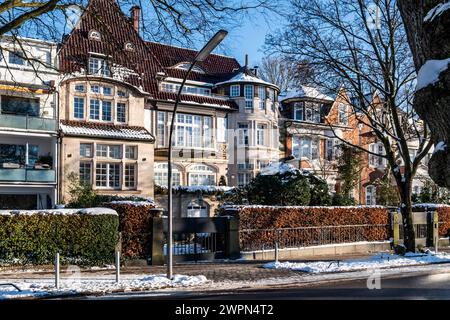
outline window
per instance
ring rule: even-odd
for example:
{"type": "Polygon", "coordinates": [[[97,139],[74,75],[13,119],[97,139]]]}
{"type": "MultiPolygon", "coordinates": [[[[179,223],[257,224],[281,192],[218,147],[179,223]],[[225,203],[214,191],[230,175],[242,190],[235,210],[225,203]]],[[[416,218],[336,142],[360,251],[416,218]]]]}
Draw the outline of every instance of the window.
{"type": "Polygon", "coordinates": [[[326,159],[329,161],[335,160],[336,152],[335,154],[336,142],[334,139],[327,139],[326,142],[326,159]]]}
{"type": "Polygon", "coordinates": [[[110,76],[110,72],[108,64],[104,59],[96,58],[93,57],[89,58],[89,74],[100,75],[106,76],[110,76]]]}
{"type": "Polygon", "coordinates": [[[96,187],[107,187],[116,189],[120,188],[120,178],[121,174],[120,169],[120,164],[106,163],[96,163],[96,187]]]}
{"type": "Polygon", "coordinates": [[[74,97],[74,118],[81,119],[85,118],[84,117],[84,98],[76,97],[74,97]]]}
{"type": "Polygon", "coordinates": [[[80,156],[82,157],[86,157],[91,158],[93,156],[92,149],[92,144],[81,143],[80,146],[80,156]]]}
{"type": "Polygon", "coordinates": [[[238,145],[245,145],[245,146],[249,145],[248,125],[247,123],[246,123],[238,123],[238,145]]]}
{"type": "Polygon", "coordinates": [[[253,168],[253,163],[252,165],[249,161],[245,161],[245,162],[238,163],[238,170],[252,170],[253,168]]]}
{"type": "Polygon", "coordinates": [[[195,165],[189,169],[189,185],[193,186],[198,185],[215,185],[215,171],[211,168],[209,166],[203,165],[195,165]]]}
{"type": "Polygon", "coordinates": [[[413,185],[413,189],[412,193],[416,195],[419,195],[422,191],[422,187],[417,185],[415,185],[414,187],[413,185]]]}
{"type": "Polygon", "coordinates": [[[79,177],[80,183],[81,183],[85,185],[91,185],[91,163],[87,162],[80,162],[79,169],[79,177]]]}
{"type": "Polygon", "coordinates": [[[165,146],[165,112],[158,111],[157,116],[157,144],[160,148],[161,147],[165,146]]]}
{"type": "Polygon", "coordinates": [[[137,146],[126,146],[125,149],[125,158],[128,159],[137,159],[137,146]]]}
{"type": "Polygon", "coordinates": [[[96,85],[91,85],[91,92],[96,93],[100,93],[100,86],[96,85]]]}
{"type": "Polygon", "coordinates": [[[18,51],[14,51],[16,52],[9,52],[9,63],[11,64],[22,65],[26,65],[26,61],[23,53],[18,51]]]}
{"type": "MultiPolygon", "coordinates": [[[[166,187],[168,186],[168,167],[167,163],[162,163],[160,164],[155,164],[154,171],[154,183],[159,186],[166,187]]],[[[181,183],[179,170],[175,167],[173,165],[172,170],[172,186],[179,186],[181,183]]]]}
{"type": "Polygon", "coordinates": [[[130,188],[135,188],[136,186],[136,165],[134,164],[126,164],[125,167],[125,187],[130,188]]]}
{"type": "Polygon", "coordinates": [[[348,125],[348,110],[347,105],[341,104],[339,105],[338,118],[339,124],[344,125],[348,125]]]}
{"type": "Polygon", "coordinates": [[[96,156],[99,157],[107,157],[108,155],[108,145],[97,144],[96,147],[96,156]]]}
{"type": "Polygon", "coordinates": [[[36,117],[40,115],[40,100],[38,99],[25,98],[21,97],[9,96],[1,96],[1,113],[4,114],[27,115],[36,117]]]}
{"type": "Polygon", "coordinates": [[[108,96],[112,95],[112,88],[110,87],[103,87],[103,93],[104,95],[108,95],[108,96]]]}
{"type": "Polygon", "coordinates": [[[102,120],[105,121],[111,121],[112,117],[111,116],[111,102],[109,101],[102,101],[102,120]]]}
{"type": "Polygon", "coordinates": [[[259,87],[258,90],[258,95],[260,99],[259,104],[259,109],[261,110],[265,110],[266,106],[266,91],[265,87],[259,87]]]}
{"type": "Polygon", "coordinates": [[[236,97],[240,96],[240,85],[231,85],[230,88],[230,97],[236,97]]]}
{"type": "Polygon", "coordinates": [[[121,153],[122,149],[122,147],[118,145],[110,145],[109,148],[109,157],[115,159],[121,159],[122,157],[121,153]]]}
{"type": "Polygon", "coordinates": [[[253,109],[253,95],[254,97],[253,89],[253,85],[245,85],[244,88],[245,104],[245,108],[248,109],[253,109]]]}
{"type": "Polygon", "coordinates": [[[274,111],[275,111],[276,100],[275,99],[275,90],[271,89],[268,90],[269,94],[269,99],[271,102],[271,110],[274,111]]]}
{"type": "Polygon", "coordinates": [[[85,92],[85,86],[82,84],[76,84],[75,87],[75,91],[78,92],[85,92]]]}
{"type": "Polygon", "coordinates": [[[212,146],[212,118],[210,117],[205,117],[203,118],[204,122],[203,131],[204,143],[204,147],[207,148],[211,148],[212,146]]]}
{"type": "Polygon", "coordinates": [[[39,147],[36,145],[28,145],[28,150],[26,145],[6,144],[0,144],[0,163],[13,163],[23,165],[34,165],[38,158],[39,151],[39,147]]]}
{"type": "Polygon", "coordinates": [[[100,101],[95,99],[91,99],[90,102],[90,119],[93,120],[100,120],[100,101]]]}
{"type": "Polygon", "coordinates": [[[118,122],[125,123],[126,121],[126,104],[124,103],[117,103],[116,115],[117,121],[118,122]]]}
{"type": "Polygon", "coordinates": [[[238,186],[244,186],[248,184],[252,179],[252,174],[250,173],[238,173],[238,186]]]}
{"type": "MultiPolygon", "coordinates": [[[[202,87],[198,87],[186,85],[184,87],[183,85],[182,93],[184,94],[199,95],[205,95],[210,96],[211,94],[211,89],[202,87]]],[[[161,91],[178,93],[180,86],[179,84],[167,83],[163,82],[161,85],[161,91]]]]}
{"type": "Polygon", "coordinates": [[[294,119],[297,120],[303,121],[304,119],[304,107],[303,103],[295,103],[294,106],[294,119]]]}
{"type": "Polygon", "coordinates": [[[259,124],[257,126],[257,133],[256,131],[257,137],[257,145],[263,145],[265,144],[264,137],[266,126],[267,125],[259,124]]]}
{"type": "Polygon", "coordinates": [[[123,98],[127,97],[127,93],[126,92],[122,90],[118,90],[117,92],[117,96],[123,98]]]}
{"type": "Polygon", "coordinates": [[[261,169],[265,168],[268,164],[268,162],[266,161],[257,160],[256,163],[256,169],[260,170],[261,169]]]}
{"type": "Polygon", "coordinates": [[[293,151],[293,156],[298,159],[306,158],[310,160],[317,159],[319,158],[319,139],[308,137],[304,137],[294,136],[292,145],[293,151]]]}
{"type": "Polygon", "coordinates": [[[380,155],[384,155],[385,153],[383,144],[380,142],[376,143],[373,143],[369,145],[369,151],[373,153],[375,154],[373,154],[369,153],[369,165],[372,167],[381,167],[385,165],[385,161],[384,157],[374,155],[376,154],[380,155]]]}
{"type": "Polygon", "coordinates": [[[89,39],[94,40],[101,41],[101,36],[99,32],[95,30],[91,30],[89,33],[89,39]]]}
{"type": "MultiPolygon", "coordinates": [[[[175,129],[175,138],[174,145],[181,147],[202,147],[202,136],[203,138],[203,148],[212,148],[212,117],[204,117],[185,114],[177,114],[176,124],[175,129]],[[202,118],[203,120],[203,126],[202,123],[202,118]]],[[[163,122],[161,113],[158,116],[158,129],[161,133],[164,129],[163,122]]],[[[170,123],[170,119],[168,119],[168,124],[170,123]]]]}
{"type": "Polygon", "coordinates": [[[376,203],[376,190],[374,186],[370,185],[365,188],[366,197],[366,205],[375,205],[376,203]]]}

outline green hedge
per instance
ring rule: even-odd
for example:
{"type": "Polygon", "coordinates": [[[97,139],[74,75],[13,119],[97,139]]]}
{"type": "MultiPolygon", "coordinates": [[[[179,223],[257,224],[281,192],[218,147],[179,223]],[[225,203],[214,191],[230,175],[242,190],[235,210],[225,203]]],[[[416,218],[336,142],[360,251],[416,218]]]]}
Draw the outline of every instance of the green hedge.
{"type": "Polygon", "coordinates": [[[117,214],[85,214],[83,210],[76,213],[68,214],[47,213],[37,212],[30,214],[14,214],[10,215],[0,214],[0,262],[6,264],[49,264],[53,263],[55,252],[60,253],[62,263],[75,263],[81,265],[95,265],[114,262],[114,250],[118,240],[118,230],[119,220],[117,214]]]}

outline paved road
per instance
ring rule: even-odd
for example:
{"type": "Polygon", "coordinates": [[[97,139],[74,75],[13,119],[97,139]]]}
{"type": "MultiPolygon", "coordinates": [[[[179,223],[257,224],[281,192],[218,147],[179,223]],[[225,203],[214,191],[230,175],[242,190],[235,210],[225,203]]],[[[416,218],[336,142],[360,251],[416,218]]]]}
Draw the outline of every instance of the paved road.
{"type": "Polygon", "coordinates": [[[450,300],[450,271],[449,273],[412,275],[400,277],[381,278],[380,284],[382,289],[375,289],[369,290],[367,287],[367,280],[352,280],[327,283],[305,287],[282,287],[274,289],[263,288],[263,289],[230,291],[221,293],[209,293],[205,294],[197,293],[158,293],[105,296],[96,298],[106,299],[169,299],[212,300],[283,300],[304,299],[308,300],[323,299],[341,299],[345,300],[378,299],[385,299],[389,300],[398,299],[446,299],[450,300]]]}

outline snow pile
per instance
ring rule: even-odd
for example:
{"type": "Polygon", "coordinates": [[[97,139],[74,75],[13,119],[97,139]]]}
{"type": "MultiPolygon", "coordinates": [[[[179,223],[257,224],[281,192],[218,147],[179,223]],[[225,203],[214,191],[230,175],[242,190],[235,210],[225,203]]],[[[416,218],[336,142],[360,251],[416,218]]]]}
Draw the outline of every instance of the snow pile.
{"type": "Polygon", "coordinates": [[[436,6],[431,9],[427,14],[424,19],[424,22],[430,22],[434,20],[434,18],[435,18],[439,16],[445,11],[449,9],[450,9],[450,1],[445,2],[447,3],[440,3],[436,6]]]}
{"type": "Polygon", "coordinates": [[[438,208],[450,207],[450,206],[445,204],[427,203],[421,203],[419,204],[415,204],[411,207],[416,208],[430,209],[432,210],[438,208]]]}
{"type": "Polygon", "coordinates": [[[113,204],[124,205],[139,206],[153,206],[156,204],[152,201],[135,201],[123,200],[119,200],[117,201],[112,201],[108,203],[113,204]]]}
{"type": "Polygon", "coordinates": [[[432,254],[422,254],[408,253],[404,256],[384,253],[379,253],[367,259],[336,261],[322,261],[301,263],[281,262],[271,262],[264,265],[263,268],[276,269],[292,269],[290,270],[312,273],[342,272],[384,268],[406,266],[419,265],[435,263],[450,263],[450,254],[446,253],[432,254]]]}
{"type": "Polygon", "coordinates": [[[260,173],[262,175],[267,175],[284,174],[289,172],[295,174],[299,173],[300,171],[292,165],[284,162],[272,162],[261,170],[260,173]]]}
{"type": "Polygon", "coordinates": [[[73,209],[52,209],[30,210],[0,210],[0,215],[73,215],[77,214],[82,215],[117,215],[117,213],[114,209],[99,207],[97,208],[89,208],[81,209],[77,208],[73,209]]]}
{"type": "Polygon", "coordinates": [[[320,92],[318,89],[312,87],[304,86],[300,85],[302,86],[299,86],[298,90],[289,90],[281,94],[280,93],[279,100],[280,102],[288,99],[295,98],[300,98],[305,97],[318,99],[323,100],[333,101],[333,98],[320,92]]]}
{"type": "Polygon", "coordinates": [[[23,282],[15,284],[23,291],[18,291],[9,286],[0,286],[0,299],[6,299],[32,297],[38,297],[59,294],[74,294],[78,293],[89,294],[102,294],[115,292],[138,291],[145,291],[155,289],[196,286],[204,284],[208,282],[205,276],[201,275],[197,276],[175,275],[173,280],[169,280],[165,275],[153,275],[149,276],[132,277],[122,280],[118,283],[110,279],[78,279],[62,280],[59,291],[54,286],[54,282],[50,280],[44,280],[32,282],[23,282]]]}
{"type": "Polygon", "coordinates": [[[450,62],[450,58],[440,60],[427,60],[423,66],[420,69],[417,76],[417,80],[416,91],[426,87],[433,84],[439,80],[440,73],[446,70],[450,62]]]}

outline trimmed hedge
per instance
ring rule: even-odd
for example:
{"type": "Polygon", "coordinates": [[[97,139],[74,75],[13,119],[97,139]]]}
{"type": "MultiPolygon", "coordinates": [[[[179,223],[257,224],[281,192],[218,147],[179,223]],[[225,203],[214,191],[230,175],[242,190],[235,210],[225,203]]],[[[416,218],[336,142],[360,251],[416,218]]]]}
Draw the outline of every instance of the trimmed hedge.
{"type": "Polygon", "coordinates": [[[445,237],[450,236],[450,206],[441,206],[436,209],[438,212],[439,222],[439,235],[445,237]]]}
{"type": "Polygon", "coordinates": [[[114,252],[118,239],[118,217],[115,213],[105,214],[86,214],[86,210],[77,210],[70,213],[66,210],[30,211],[24,213],[0,214],[0,262],[4,263],[25,264],[53,264],[55,253],[60,252],[61,263],[76,263],[82,265],[96,265],[114,262],[114,252]]]}
{"type": "MultiPolygon", "coordinates": [[[[236,207],[240,220],[240,229],[268,229],[287,228],[308,227],[331,226],[354,225],[361,225],[365,224],[374,225],[384,225],[387,227],[365,228],[363,234],[364,241],[377,241],[390,239],[390,230],[389,226],[390,220],[387,208],[378,206],[368,207],[306,207],[301,206],[297,207],[267,206],[238,206],[236,207]]],[[[261,233],[256,232],[240,233],[241,241],[247,243],[255,243],[266,242],[270,243],[273,239],[274,233],[267,233],[264,235],[265,239],[261,239],[261,233]]],[[[339,231],[343,237],[351,231],[335,229],[333,236],[339,237],[339,231]]],[[[294,239],[292,240],[308,242],[309,235],[304,234],[305,239],[294,239]]],[[[292,236],[298,238],[298,235],[292,236]]]]}
{"type": "Polygon", "coordinates": [[[156,204],[150,202],[120,203],[120,201],[116,203],[103,203],[104,206],[114,209],[119,214],[119,230],[121,233],[122,257],[137,259],[144,259],[148,257],[150,253],[151,243],[151,219],[153,216],[151,209],[156,207],[156,204]]]}

